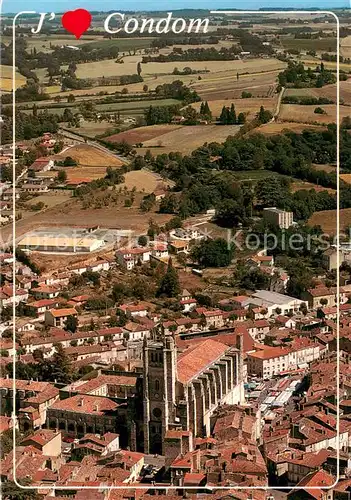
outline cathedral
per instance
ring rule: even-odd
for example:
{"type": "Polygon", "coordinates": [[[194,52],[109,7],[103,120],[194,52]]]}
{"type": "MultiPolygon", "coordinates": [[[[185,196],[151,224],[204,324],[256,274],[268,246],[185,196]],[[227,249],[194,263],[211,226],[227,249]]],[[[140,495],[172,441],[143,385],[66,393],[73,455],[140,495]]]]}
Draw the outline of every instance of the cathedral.
{"type": "Polygon", "coordinates": [[[243,369],[243,339],[241,335],[237,336],[236,349],[212,339],[202,339],[198,342],[193,342],[182,352],[178,352],[173,337],[155,333],[152,337],[144,340],[143,351],[144,368],[143,379],[143,417],[144,453],[153,453],[164,454],[164,438],[167,431],[173,429],[180,429],[191,432],[194,437],[204,437],[210,435],[210,418],[217,407],[224,404],[242,404],[244,400],[243,369]]]}

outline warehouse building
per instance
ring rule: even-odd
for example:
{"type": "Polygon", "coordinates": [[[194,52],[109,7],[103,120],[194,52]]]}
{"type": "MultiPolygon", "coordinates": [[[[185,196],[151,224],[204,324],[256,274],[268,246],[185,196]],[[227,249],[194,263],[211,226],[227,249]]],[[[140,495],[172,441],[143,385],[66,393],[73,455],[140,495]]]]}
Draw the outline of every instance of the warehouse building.
{"type": "Polygon", "coordinates": [[[95,251],[104,245],[104,240],[85,236],[79,236],[49,235],[33,234],[25,237],[18,243],[18,247],[23,250],[43,252],[60,253],[89,253],[95,251]]]}

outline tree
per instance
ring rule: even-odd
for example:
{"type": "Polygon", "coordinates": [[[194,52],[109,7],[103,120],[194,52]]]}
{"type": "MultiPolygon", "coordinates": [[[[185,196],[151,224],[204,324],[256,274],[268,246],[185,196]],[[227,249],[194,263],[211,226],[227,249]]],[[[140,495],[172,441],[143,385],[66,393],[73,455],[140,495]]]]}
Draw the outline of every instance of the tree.
{"type": "Polygon", "coordinates": [[[138,76],[140,76],[142,71],[142,67],[140,62],[138,62],[137,65],[137,72],[138,76]]]}
{"type": "Polygon", "coordinates": [[[166,272],[162,278],[159,287],[157,291],[157,296],[176,297],[180,292],[180,286],[179,281],[178,274],[172,263],[172,259],[169,259],[167,268],[166,272]]]}
{"type": "Polygon", "coordinates": [[[317,114],[326,114],[326,112],[323,108],[319,107],[317,107],[314,109],[314,113],[317,114]]]}
{"type": "Polygon", "coordinates": [[[73,333],[77,330],[78,324],[78,319],[76,316],[70,315],[69,315],[66,320],[65,325],[65,329],[73,333]]]}
{"type": "Polygon", "coordinates": [[[148,85],[144,84],[146,85],[143,85],[143,90],[144,92],[148,92],[149,88],[148,85]]]}
{"type": "Polygon", "coordinates": [[[171,214],[176,212],[178,207],[178,201],[176,195],[171,193],[172,194],[168,194],[161,200],[159,209],[160,213],[171,213],[171,214]]]}
{"type": "Polygon", "coordinates": [[[229,117],[229,124],[236,124],[236,113],[235,108],[233,102],[230,109],[228,119],[229,117]]]}
{"type": "Polygon", "coordinates": [[[183,112],[183,117],[184,115],[185,120],[184,124],[189,125],[196,125],[196,124],[198,121],[198,114],[196,110],[191,106],[187,106],[183,112]]]}
{"type": "MultiPolygon", "coordinates": [[[[43,495],[39,495],[34,489],[26,489],[18,487],[14,481],[3,481],[2,484],[2,496],[3,500],[35,500],[39,499],[43,495]]],[[[24,487],[30,486],[32,482],[30,479],[27,478],[16,481],[24,487]]]]}
{"type": "Polygon", "coordinates": [[[55,353],[49,360],[45,359],[43,363],[40,366],[43,380],[47,380],[56,381],[59,383],[67,384],[73,381],[74,376],[74,372],[71,361],[64,349],[61,343],[54,344],[55,349],[55,353]]]}
{"type": "Polygon", "coordinates": [[[67,174],[65,170],[60,170],[58,173],[58,174],[57,178],[59,182],[63,183],[67,181],[67,174]]]}
{"type": "Polygon", "coordinates": [[[220,117],[219,116],[219,121],[220,123],[225,125],[228,124],[229,120],[229,109],[230,108],[223,106],[220,117]]]}
{"type": "Polygon", "coordinates": [[[256,116],[259,122],[259,123],[264,124],[269,122],[273,117],[272,113],[268,110],[264,110],[266,109],[262,106],[261,106],[259,111],[256,116]]]}
{"type": "MultiPolygon", "coordinates": [[[[13,450],[13,430],[12,428],[5,431],[0,434],[0,455],[1,459],[13,450]]],[[[18,430],[16,428],[15,435],[15,444],[20,437],[20,434],[18,430]]]]}
{"type": "Polygon", "coordinates": [[[238,114],[237,121],[238,124],[244,124],[246,121],[246,115],[242,112],[238,114]]]}
{"type": "Polygon", "coordinates": [[[77,161],[71,157],[69,156],[67,156],[64,160],[63,162],[63,166],[77,166],[77,161]]]}
{"type": "Polygon", "coordinates": [[[123,283],[116,283],[113,285],[112,292],[112,296],[113,300],[117,303],[120,303],[129,293],[126,287],[123,283]]]}
{"type": "Polygon", "coordinates": [[[286,291],[288,295],[301,299],[303,298],[303,294],[312,287],[313,281],[311,271],[307,269],[303,265],[298,268],[294,266],[291,270],[287,269],[287,271],[290,276],[289,280],[287,284],[287,288],[286,291]]]}
{"type": "Polygon", "coordinates": [[[141,246],[145,247],[148,243],[148,239],[146,235],[142,235],[140,236],[139,236],[138,240],[138,244],[141,246]]]}
{"type": "Polygon", "coordinates": [[[224,267],[228,266],[231,262],[233,255],[233,250],[224,239],[218,238],[219,239],[210,240],[210,239],[202,241],[192,249],[191,253],[191,257],[196,261],[203,267],[224,267]]]}

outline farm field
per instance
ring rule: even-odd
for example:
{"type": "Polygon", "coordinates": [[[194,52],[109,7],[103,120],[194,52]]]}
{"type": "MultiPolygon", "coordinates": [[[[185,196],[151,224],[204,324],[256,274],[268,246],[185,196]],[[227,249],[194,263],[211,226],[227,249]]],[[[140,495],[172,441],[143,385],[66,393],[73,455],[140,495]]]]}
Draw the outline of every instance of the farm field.
{"type": "MultiPolygon", "coordinates": [[[[289,96],[293,95],[298,96],[310,96],[318,98],[323,97],[336,101],[337,84],[333,84],[331,85],[327,85],[323,87],[319,88],[290,89],[286,89],[284,96],[289,96]]],[[[351,105],[351,95],[350,80],[346,81],[340,81],[340,100],[347,104],[351,105]]]]}
{"type": "Polygon", "coordinates": [[[345,174],[340,174],[340,179],[346,183],[349,184],[351,184],[351,174],[349,173],[345,174]]]}
{"type": "Polygon", "coordinates": [[[134,101],[132,100],[127,102],[103,104],[97,104],[96,107],[97,111],[120,111],[122,115],[126,113],[133,114],[142,114],[144,109],[148,108],[150,106],[165,106],[178,105],[181,103],[175,99],[159,99],[157,100],[134,101]]]}
{"type": "Polygon", "coordinates": [[[316,164],[312,164],[312,165],[315,170],[322,171],[329,173],[336,173],[336,165],[330,165],[328,164],[324,165],[316,164]]]}
{"type": "Polygon", "coordinates": [[[124,141],[132,145],[160,137],[163,135],[181,128],[180,126],[176,125],[170,125],[166,124],[164,125],[156,125],[150,126],[140,127],[115,134],[105,138],[105,140],[112,142],[119,142],[124,141]]]}
{"type": "MultiPolygon", "coordinates": [[[[262,60],[256,59],[246,61],[230,61],[230,65],[231,69],[223,71],[223,64],[214,71],[206,65],[211,63],[211,61],[203,61],[201,69],[205,69],[205,65],[210,72],[199,75],[176,75],[171,74],[175,66],[179,68],[178,63],[158,63],[160,74],[149,74],[145,71],[150,65],[156,63],[149,63],[142,65],[142,72],[143,82],[128,85],[128,89],[130,93],[141,92],[142,94],[144,85],[148,85],[149,90],[154,90],[159,85],[172,82],[177,79],[181,79],[184,84],[194,88],[203,99],[215,99],[240,98],[243,90],[247,90],[252,93],[253,97],[265,97],[273,92],[276,85],[276,78],[280,70],[285,68],[286,63],[273,59],[265,59],[265,72],[259,73],[262,69],[262,60]],[[171,64],[172,66],[168,74],[163,74],[167,71],[165,64],[171,64]],[[238,63],[242,63],[241,69],[232,66],[238,63]],[[239,71],[239,80],[237,80],[237,74],[239,71]],[[201,80],[197,80],[200,75],[201,80]]],[[[84,89],[53,93],[62,97],[66,97],[70,94],[77,96],[82,96],[102,92],[112,93],[117,92],[121,92],[124,86],[118,85],[100,86],[93,89],[84,89]]],[[[194,62],[184,62],[184,66],[193,66],[194,62]]],[[[135,73],[136,63],[133,63],[132,72],[135,73]]],[[[124,67],[124,64],[119,65],[112,63],[116,66],[124,67]]],[[[45,79],[45,70],[42,76],[45,79]]]]}
{"type": "MultiPolygon", "coordinates": [[[[55,156],[55,159],[60,159],[62,160],[68,156],[72,157],[72,158],[78,162],[78,167],[102,167],[106,168],[107,166],[114,167],[121,167],[122,163],[117,157],[104,151],[89,145],[81,144],[83,145],[77,145],[70,148],[63,153],[61,153],[55,156]]],[[[69,167],[72,168],[77,168],[75,167],[69,167]]]]}
{"type": "Polygon", "coordinates": [[[161,176],[156,173],[142,169],[144,170],[126,172],[125,177],[125,183],[118,185],[118,189],[120,187],[124,188],[125,186],[129,191],[135,188],[139,192],[150,193],[154,192],[157,186],[161,184],[166,186],[167,182],[163,180],[161,176]]]}
{"type": "Polygon", "coordinates": [[[309,190],[313,189],[317,192],[327,191],[331,194],[335,194],[336,190],[331,188],[327,188],[319,185],[308,182],[302,181],[298,180],[300,181],[294,181],[291,187],[291,191],[294,192],[301,190],[309,190]]]}
{"type": "Polygon", "coordinates": [[[332,37],[317,39],[302,39],[288,38],[280,37],[280,41],[284,48],[285,49],[310,50],[320,51],[327,52],[336,52],[337,45],[337,41],[336,37],[332,37]]]}
{"type": "MultiPolygon", "coordinates": [[[[83,120],[78,128],[75,128],[75,132],[85,135],[89,137],[94,138],[97,136],[104,134],[108,132],[113,133],[118,125],[113,123],[105,122],[107,121],[98,122],[83,120]]],[[[67,124],[63,125],[61,126],[66,126],[67,124]]]]}
{"type": "MultiPolygon", "coordinates": [[[[0,90],[6,92],[11,92],[13,88],[12,70],[12,66],[0,65],[0,90]]],[[[16,89],[22,86],[26,83],[26,78],[17,71],[16,70],[15,79],[16,89]]]]}
{"type": "Polygon", "coordinates": [[[69,45],[70,46],[79,46],[97,41],[103,40],[103,37],[98,36],[84,35],[79,39],[62,34],[63,35],[56,35],[49,36],[43,35],[31,36],[26,39],[27,47],[27,52],[29,52],[34,48],[39,52],[49,53],[52,52],[52,47],[55,46],[69,45]]]}
{"type": "MultiPolygon", "coordinates": [[[[153,62],[142,64],[142,76],[153,75],[171,74],[176,66],[181,71],[190,65],[195,70],[208,70],[212,73],[217,73],[223,71],[223,67],[229,64],[232,71],[252,73],[261,71],[263,65],[261,59],[239,60],[227,61],[225,65],[222,61],[197,61],[157,62],[153,62]]],[[[136,73],[137,62],[141,62],[141,56],[136,55],[134,56],[125,56],[123,64],[119,64],[113,59],[89,63],[78,64],[76,73],[78,78],[95,78],[103,74],[106,77],[113,76],[117,76],[136,73]]],[[[264,67],[266,71],[271,70],[276,70],[286,66],[285,64],[275,59],[266,59],[264,62],[264,67]]]]}
{"type": "Polygon", "coordinates": [[[146,48],[150,47],[154,38],[152,37],[137,37],[135,38],[115,38],[110,40],[103,38],[98,39],[88,42],[83,40],[82,46],[96,49],[114,47],[118,47],[119,51],[123,52],[135,49],[137,50],[146,48]]]}
{"type": "MultiPolygon", "coordinates": [[[[42,202],[47,207],[45,210],[51,209],[57,207],[62,204],[68,201],[72,196],[72,192],[67,190],[50,190],[49,193],[36,196],[24,204],[24,208],[19,207],[18,211],[20,211],[22,215],[22,219],[30,218],[37,213],[33,211],[29,208],[38,203],[42,202]]],[[[17,221],[16,226],[17,228],[17,221]]],[[[55,174],[55,172],[52,173],[55,174]]]]}
{"type": "Polygon", "coordinates": [[[267,178],[286,178],[290,179],[290,177],[282,174],[268,170],[263,169],[261,170],[238,171],[235,172],[235,177],[240,181],[252,181],[256,182],[267,178]]]}
{"type": "MultiPolygon", "coordinates": [[[[99,104],[95,104],[96,111],[107,112],[115,112],[119,111],[121,115],[142,115],[147,108],[152,105],[155,106],[164,106],[179,105],[180,101],[173,99],[162,99],[154,100],[132,100],[124,102],[120,102],[99,104]]],[[[42,103],[41,109],[45,109],[50,114],[63,114],[65,109],[64,105],[45,108],[45,103],[42,103]]],[[[77,103],[77,106],[69,106],[69,109],[74,113],[79,113],[79,107],[77,103]]],[[[32,109],[22,109],[21,111],[28,114],[32,113],[32,109]]]]}
{"type": "Polygon", "coordinates": [[[345,57],[350,58],[351,56],[351,36],[346,36],[348,37],[343,38],[340,43],[341,47],[340,51],[342,56],[345,57]]]}
{"type": "MultiPolygon", "coordinates": [[[[283,104],[280,111],[279,115],[279,119],[282,120],[302,122],[308,123],[308,122],[312,123],[317,122],[315,123],[326,124],[336,122],[336,106],[332,104],[328,105],[322,105],[317,107],[320,107],[327,112],[324,114],[318,114],[314,113],[314,110],[317,106],[313,106],[309,105],[305,106],[303,105],[299,105],[283,104]]],[[[350,107],[340,105],[340,119],[350,115],[350,107]]]]}
{"type": "Polygon", "coordinates": [[[105,177],[107,168],[103,166],[97,167],[99,166],[87,166],[83,167],[67,167],[63,168],[67,174],[67,183],[90,182],[97,179],[105,177]]]}
{"type": "MultiPolygon", "coordinates": [[[[313,68],[317,65],[320,65],[321,61],[317,59],[306,58],[302,58],[300,62],[304,62],[305,67],[311,66],[309,67],[313,68]]],[[[330,61],[323,61],[324,65],[326,69],[336,70],[337,65],[336,62],[330,61]]],[[[345,71],[347,72],[351,71],[351,65],[346,63],[340,63],[340,66],[339,64],[340,69],[345,71]]]]}
{"type": "Polygon", "coordinates": [[[305,123],[300,123],[285,121],[287,122],[281,122],[273,122],[262,125],[261,126],[250,131],[245,135],[252,135],[256,133],[261,133],[265,135],[274,135],[282,133],[285,129],[287,131],[291,131],[296,133],[300,133],[304,130],[308,129],[309,130],[323,130],[324,127],[305,123]]]}
{"type": "MultiPolygon", "coordinates": [[[[233,102],[237,114],[242,112],[246,114],[249,119],[252,119],[259,110],[260,106],[264,106],[264,108],[272,112],[274,112],[276,108],[277,99],[277,95],[273,98],[269,98],[261,99],[257,98],[237,99],[220,100],[208,101],[209,106],[212,113],[213,117],[219,117],[221,113],[223,106],[230,106],[233,102]]],[[[201,103],[193,103],[192,107],[198,111],[199,111],[201,103]]]]}
{"type": "Polygon", "coordinates": [[[180,152],[184,154],[188,154],[195,149],[201,146],[206,142],[224,142],[229,135],[234,135],[240,130],[240,126],[236,125],[221,126],[219,125],[197,125],[193,126],[183,126],[178,129],[163,135],[159,138],[157,137],[143,143],[143,148],[138,148],[138,154],[145,154],[148,149],[149,149],[153,155],[174,152],[180,152]]]}
{"type": "MultiPolygon", "coordinates": [[[[336,223],[336,218],[337,210],[331,210],[329,211],[325,211],[315,212],[311,217],[307,223],[311,226],[316,225],[320,225],[325,233],[331,235],[335,235],[337,231],[336,223]]],[[[340,209],[340,229],[342,230],[346,227],[351,226],[351,209],[340,209]]]]}

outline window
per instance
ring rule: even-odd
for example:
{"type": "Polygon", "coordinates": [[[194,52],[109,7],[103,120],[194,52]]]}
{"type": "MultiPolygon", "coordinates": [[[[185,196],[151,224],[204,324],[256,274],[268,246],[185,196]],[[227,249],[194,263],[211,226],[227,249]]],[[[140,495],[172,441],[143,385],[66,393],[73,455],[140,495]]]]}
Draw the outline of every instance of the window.
{"type": "Polygon", "coordinates": [[[153,412],[152,412],[154,417],[156,418],[160,418],[162,414],[162,413],[161,409],[157,408],[154,408],[153,412]]]}
{"type": "Polygon", "coordinates": [[[155,380],[155,391],[159,391],[160,389],[160,384],[159,380],[155,380]]]}

